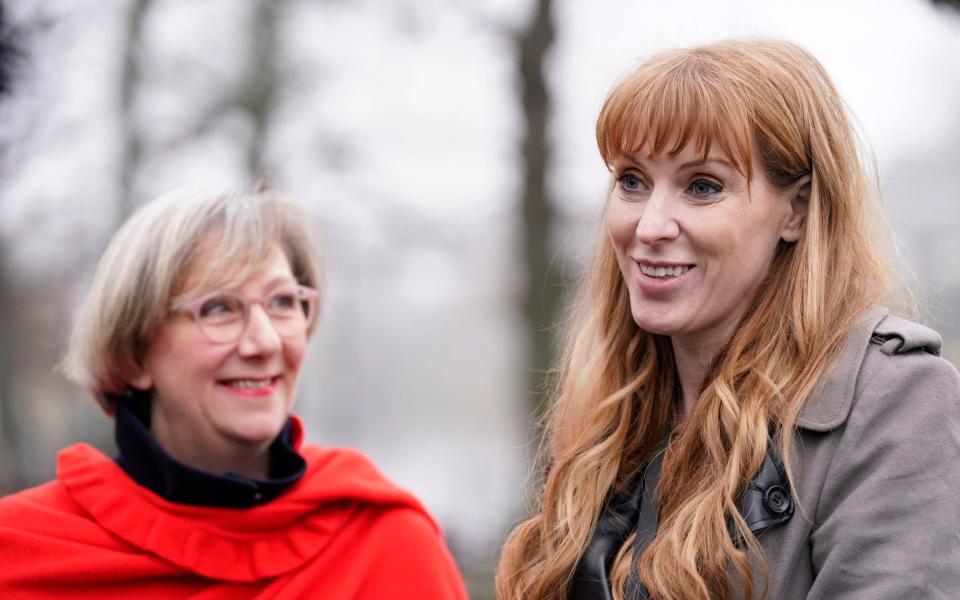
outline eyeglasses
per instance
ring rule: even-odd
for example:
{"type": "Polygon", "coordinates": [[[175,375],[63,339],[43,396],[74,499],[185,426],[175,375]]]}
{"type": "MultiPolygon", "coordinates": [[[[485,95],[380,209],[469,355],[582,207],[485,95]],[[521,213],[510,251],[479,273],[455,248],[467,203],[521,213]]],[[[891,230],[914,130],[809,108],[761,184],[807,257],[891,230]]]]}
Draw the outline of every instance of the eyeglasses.
{"type": "Polygon", "coordinates": [[[303,285],[292,285],[279,288],[265,296],[255,297],[244,297],[228,291],[215,291],[193,300],[183,303],[176,303],[171,308],[175,311],[184,311],[191,314],[204,335],[213,343],[230,343],[238,340],[246,329],[250,316],[251,304],[260,304],[270,319],[275,331],[282,337],[293,337],[303,334],[314,320],[319,291],[303,285]]]}

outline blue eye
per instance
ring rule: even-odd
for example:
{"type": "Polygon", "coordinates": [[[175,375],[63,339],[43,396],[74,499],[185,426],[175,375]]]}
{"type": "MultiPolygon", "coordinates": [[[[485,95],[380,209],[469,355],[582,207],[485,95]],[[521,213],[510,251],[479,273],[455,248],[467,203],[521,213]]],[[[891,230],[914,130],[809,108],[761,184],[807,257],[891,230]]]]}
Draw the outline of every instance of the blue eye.
{"type": "Polygon", "coordinates": [[[699,197],[707,197],[724,191],[721,185],[713,181],[706,179],[697,179],[690,184],[689,191],[692,195],[699,197]]]}
{"type": "Polygon", "coordinates": [[[286,318],[305,314],[299,295],[296,289],[284,289],[271,294],[266,301],[265,308],[272,317],[277,318],[286,318]]]}
{"type": "Polygon", "coordinates": [[[298,304],[296,295],[293,293],[280,293],[274,295],[269,298],[269,307],[276,310],[285,311],[293,310],[298,304]]]}
{"type": "Polygon", "coordinates": [[[617,177],[618,185],[624,190],[630,192],[639,191],[644,185],[643,181],[636,175],[630,172],[627,172],[617,177]]]}
{"type": "Polygon", "coordinates": [[[206,300],[199,309],[199,315],[202,320],[206,321],[223,320],[233,318],[243,313],[242,301],[232,296],[226,295],[221,296],[215,296],[206,300]]]}

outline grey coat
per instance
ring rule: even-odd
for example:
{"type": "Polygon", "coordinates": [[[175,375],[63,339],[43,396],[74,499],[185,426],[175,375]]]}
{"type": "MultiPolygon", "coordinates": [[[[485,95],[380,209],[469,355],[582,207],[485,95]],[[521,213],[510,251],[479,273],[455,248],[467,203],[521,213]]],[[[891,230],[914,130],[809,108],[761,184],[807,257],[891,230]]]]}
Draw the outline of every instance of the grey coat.
{"type": "MultiPolygon", "coordinates": [[[[941,339],[934,331],[876,308],[847,337],[836,365],[807,401],[799,417],[793,464],[798,504],[791,520],[756,533],[769,565],[769,598],[823,600],[960,599],[960,378],[953,366],[939,356],[941,339]]],[[[763,587],[763,570],[756,568],[756,581],[763,587]]]]}

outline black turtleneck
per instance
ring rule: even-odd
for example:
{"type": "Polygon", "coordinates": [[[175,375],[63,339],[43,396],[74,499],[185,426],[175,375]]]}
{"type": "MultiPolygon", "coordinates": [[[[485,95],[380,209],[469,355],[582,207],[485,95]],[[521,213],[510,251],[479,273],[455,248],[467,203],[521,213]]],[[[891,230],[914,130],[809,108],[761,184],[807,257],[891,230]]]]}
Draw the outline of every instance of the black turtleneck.
{"type": "Polygon", "coordinates": [[[176,460],[160,447],[149,429],[149,398],[144,394],[136,394],[132,397],[123,397],[117,402],[115,438],[119,451],[115,461],[133,480],[169,501],[183,504],[232,508],[246,508],[265,503],[278,496],[298,481],[306,471],[306,462],[290,445],[290,421],[286,423],[278,437],[269,447],[270,465],[268,479],[260,480],[233,473],[218,475],[193,468],[176,460]]]}

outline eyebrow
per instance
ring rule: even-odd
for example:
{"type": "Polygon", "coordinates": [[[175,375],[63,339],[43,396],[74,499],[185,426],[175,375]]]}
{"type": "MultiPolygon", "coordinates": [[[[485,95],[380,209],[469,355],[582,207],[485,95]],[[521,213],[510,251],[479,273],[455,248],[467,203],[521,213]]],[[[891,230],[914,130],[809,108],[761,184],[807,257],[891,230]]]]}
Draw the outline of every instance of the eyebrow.
{"type": "Polygon", "coordinates": [[[299,282],[294,275],[290,274],[279,274],[265,282],[265,288],[272,288],[282,284],[288,283],[299,284],[299,282]]]}
{"type": "MultiPolygon", "coordinates": [[[[290,283],[295,285],[299,285],[299,281],[291,274],[279,274],[264,282],[263,288],[267,290],[272,290],[282,285],[290,283]]],[[[211,290],[211,292],[216,291],[225,291],[233,293],[239,293],[239,288],[243,286],[248,280],[246,280],[237,285],[226,285],[217,289],[211,290]]]]}
{"type": "Polygon", "coordinates": [[[708,158],[705,160],[699,160],[691,161],[684,163],[680,165],[680,169],[684,169],[704,165],[708,163],[717,163],[727,167],[731,169],[736,170],[734,166],[729,162],[721,158],[708,158]]]}
{"type": "MultiPolygon", "coordinates": [[[[725,159],[717,157],[711,157],[704,160],[695,160],[686,162],[680,165],[678,169],[685,169],[704,165],[710,163],[716,163],[732,170],[738,170],[735,166],[725,159]]],[[[634,159],[633,157],[623,156],[619,160],[629,163],[635,166],[643,168],[643,161],[634,159]]],[[[618,160],[614,160],[611,166],[617,165],[618,160]]]]}

